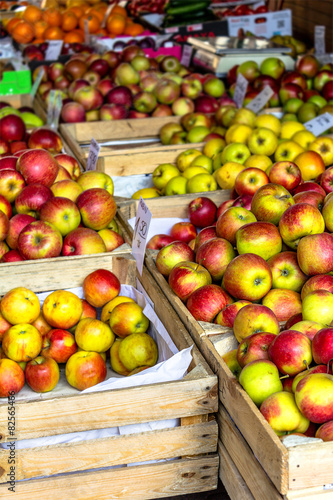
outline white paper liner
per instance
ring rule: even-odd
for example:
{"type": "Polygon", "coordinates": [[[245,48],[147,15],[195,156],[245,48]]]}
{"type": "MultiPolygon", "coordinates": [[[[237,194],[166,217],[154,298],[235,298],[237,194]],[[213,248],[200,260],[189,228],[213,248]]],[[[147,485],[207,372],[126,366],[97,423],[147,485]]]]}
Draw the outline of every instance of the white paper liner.
{"type": "MultiPolygon", "coordinates": [[[[169,234],[171,229],[173,225],[179,222],[189,222],[189,218],[152,218],[149,228],[147,238],[147,242],[154,236],[158,234],[169,234]]],[[[134,217],[130,219],[127,221],[134,231],[136,217],[134,217]]]]}

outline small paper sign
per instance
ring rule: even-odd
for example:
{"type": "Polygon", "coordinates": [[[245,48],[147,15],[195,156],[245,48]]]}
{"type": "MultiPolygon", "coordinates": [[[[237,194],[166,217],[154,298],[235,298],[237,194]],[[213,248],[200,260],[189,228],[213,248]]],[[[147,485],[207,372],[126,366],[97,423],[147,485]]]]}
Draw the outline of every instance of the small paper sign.
{"type": "Polygon", "coordinates": [[[187,44],[184,44],[182,52],[181,61],[179,62],[185,66],[190,66],[191,59],[193,50],[193,47],[187,44]]]}
{"type": "Polygon", "coordinates": [[[325,26],[320,26],[316,25],[315,28],[314,36],[315,40],[314,39],[315,52],[317,55],[321,55],[326,53],[325,40],[325,26]]]}
{"type": "Polygon", "coordinates": [[[52,127],[56,129],[58,128],[59,123],[59,119],[62,107],[62,101],[61,94],[60,90],[57,90],[54,104],[53,113],[52,127]]]}
{"type": "Polygon", "coordinates": [[[316,136],[318,136],[326,131],[330,128],[333,127],[333,115],[327,112],[326,112],[321,115],[319,115],[315,118],[309,121],[304,123],[305,128],[316,136]]]}
{"type": "Polygon", "coordinates": [[[48,103],[47,116],[47,124],[51,126],[52,126],[53,120],[54,110],[56,94],[56,90],[52,89],[53,90],[50,90],[48,103]]]}
{"type": "Polygon", "coordinates": [[[271,87],[267,86],[246,106],[246,109],[252,110],[253,112],[257,113],[262,109],[263,109],[269,100],[274,94],[274,92],[271,87]]]}
{"type": "Polygon", "coordinates": [[[132,245],[132,254],[135,258],[137,262],[137,268],[141,276],[142,272],[144,260],[146,245],[147,241],[146,241],[152,216],[152,215],[148,207],[141,196],[139,202],[137,211],[135,224],[132,245]]]}
{"type": "Polygon", "coordinates": [[[63,40],[47,40],[48,44],[48,46],[45,52],[45,60],[49,61],[52,60],[58,60],[58,58],[61,52],[63,44],[63,40]]]}
{"type": "Polygon", "coordinates": [[[88,157],[87,159],[86,170],[95,170],[96,168],[97,162],[101,147],[98,143],[93,137],[90,144],[88,157]]]}
{"type": "Polygon", "coordinates": [[[239,73],[237,77],[235,89],[234,96],[233,98],[236,103],[238,108],[241,108],[243,104],[244,98],[247,91],[248,83],[247,79],[240,73],[239,73]]]}
{"type": "Polygon", "coordinates": [[[84,38],[85,44],[89,44],[90,40],[89,26],[88,21],[86,18],[84,21],[84,38]]]}
{"type": "Polygon", "coordinates": [[[36,95],[36,93],[44,75],[45,71],[43,67],[41,67],[38,72],[38,74],[33,84],[31,89],[30,94],[32,98],[36,95]]]}

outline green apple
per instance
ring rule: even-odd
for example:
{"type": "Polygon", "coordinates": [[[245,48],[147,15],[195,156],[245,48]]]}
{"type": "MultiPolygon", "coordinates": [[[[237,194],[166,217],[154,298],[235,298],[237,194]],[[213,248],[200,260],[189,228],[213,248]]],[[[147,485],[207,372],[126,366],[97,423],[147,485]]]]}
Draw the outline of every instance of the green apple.
{"type": "Polygon", "coordinates": [[[311,96],[307,101],[307,103],[313,103],[321,109],[323,107],[329,103],[327,101],[323,96],[319,95],[313,95],[315,96],[311,96]]]}
{"type": "Polygon", "coordinates": [[[186,190],[187,193],[195,193],[213,191],[217,190],[218,188],[217,182],[211,174],[201,173],[203,174],[198,174],[191,178],[187,181],[186,190]]]}
{"type": "Polygon", "coordinates": [[[264,114],[257,116],[254,122],[254,128],[263,128],[261,127],[267,128],[273,131],[276,135],[277,136],[279,136],[281,127],[281,123],[279,119],[275,116],[271,114],[264,114]]]}
{"type": "Polygon", "coordinates": [[[281,119],[281,123],[287,122],[288,121],[297,121],[297,115],[293,113],[285,113],[281,119]]]}
{"type": "Polygon", "coordinates": [[[261,74],[270,76],[276,80],[277,80],[282,76],[285,71],[285,65],[283,61],[277,57],[269,57],[264,59],[261,63],[260,68],[260,72],[261,74]]]}
{"type": "Polygon", "coordinates": [[[291,113],[296,114],[299,109],[303,104],[305,102],[301,99],[297,98],[292,98],[288,100],[287,100],[285,104],[283,106],[283,112],[286,113],[291,113]]]}
{"type": "Polygon", "coordinates": [[[303,124],[304,123],[310,120],[311,120],[317,116],[319,109],[319,108],[316,104],[308,102],[306,102],[302,104],[297,113],[297,118],[299,122],[303,124]]]}
{"type": "Polygon", "coordinates": [[[283,390],[283,386],[279,376],[279,372],[275,364],[268,360],[257,360],[247,364],[242,370],[239,377],[239,382],[252,400],[257,406],[261,405],[266,398],[274,393],[283,390]]]}
{"type": "Polygon", "coordinates": [[[284,161],[289,161],[293,162],[296,157],[303,152],[304,152],[304,149],[296,142],[292,140],[285,140],[277,146],[276,150],[274,154],[274,158],[275,162],[284,161]]]}
{"type": "Polygon", "coordinates": [[[236,162],[242,164],[244,164],[247,159],[252,155],[249,149],[245,144],[236,142],[227,145],[224,149],[221,154],[221,160],[222,164],[229,162],[236,162]]]}
{"type": "Polygon", "coordinates": [[[208,173],[207,172],[207,171],[204,167],[198,166],[189,166],[181,175],[187,179],[189,179],[195,175],[208,173]]]}
{"type": "Polygon", "coordinates": [[[200,150],[192,148],[190,148],[186,150],[179,154],[176,160],[176,164],[181,173],[182,172],[188,167],[189,167],[192,162],[197,156],[201,156],[202,152],[200,150]]]}
{"type": "Polygon", "coordinates": [[[238,379],[242,369],[238,362],[237,357],[237,349],[233,349],[233,350],[228,352],[222,356],[222,358],[234,376],[238,379]]]}
{"type": "Polygon", "coordinates": [[[161,190],[164,189],[169,180],[173,178],[180,175],[180,173],[178,169],[175,165],[168,163],[164,163],[155,168],[152,175],[153,181],[155,187],[161,190]]]}
{"type": "Polygon", "coordinates": [[[169,181],[165,187],[164,192],[165,196],[186,194],[187,190],[186,192],[187,179],[180,175],[175,177],[174,177],[170,180],[169,181]]]}
{"type": "Polygon", "coordinates": [[[195,126],[188,132],[186,136],[186,140],[191,143],[198,143],[203,141],[206,136],[210,133],[210,129],[208,127],[202,126],[195,126]]]}
{"type": "Polygon", "coordinates": [[[198,156],[191,162],[190,167],[195,166],[200,166],[204,168],[211,174],[213,171],[213,163],[212,159],[207,156],[203,154],[199,156],[198,156]]]}
{"type": "Polygon", "coordinates": [[[280,391],[269,396],[261,405],[260,410],[263,415],[271,426],[275,433],[279,436],[292,432],[297,432],[304,433],[308,429],[310,422],[301,412],[295,400],[294,394],[284,391],[280,391]]]}
{"type": "Polygon", "coordinates": [[[203,150],[203,154],[207,156],[212,159],[213,159],[223,150],[226,145],[225,139],[221,138],[212,138],[205,143],[203,150]]]}
{"type": "Polygon", "coordinates": [[[133,333],[123,339],[120,344],[118,353],[121,363],[127,370],[131,371],[141,366],[153,366],[156,364],[158,357],[158,349],[156,344],[152,337],[146,333],[133,333]]]}
{"type": "Polygon", "coordinates": [[[261,127],[254,130],[249,137],[247,142],[249,150],[253,154],[257,154],[269,156],[274,153],[278,145],[278,139],[275,133],[271,129],[261,127]]]}
{"type": "Polygon", "coordinates": [[[251,110],[245,108],[241,108],[239,109],[238,109],[231,122],[231,125],[236,124],[242,124],[247,125],[251,127],[253,127],[255,122],[256,117],[256,113],[255,113],[251,110]]]}
{"type": "Polygon", "coordinates": [[[333,294],[326,290],[314,290],[304,297],[302,303],[302,318],[305,322],[307,320],[316,322],[328,327],[333,320],[333,294]]]}

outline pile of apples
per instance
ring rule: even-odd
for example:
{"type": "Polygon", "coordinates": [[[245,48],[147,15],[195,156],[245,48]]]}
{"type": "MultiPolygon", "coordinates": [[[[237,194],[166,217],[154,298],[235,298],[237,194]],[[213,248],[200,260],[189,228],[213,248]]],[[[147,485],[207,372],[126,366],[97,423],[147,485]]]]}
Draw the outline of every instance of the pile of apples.
{"type": "Polygon", "coordinates": [[[60,136],[53,130],[42,127],[33,130],[29,136],[28,143],[23,145],[19,138],[24,137],[25,131],[22,127],[23,120],[16,115],[8,115],[0,119],[0,132],[10,142],[16,138],[21,148],[14,154],[4,153],[0,159],[0,262],[9,262],[62,256],[100,253],[114,250],[124,243],[114,218],[117,208],[113,196],[113,183],[110,176],[102,172],[93,171],[81,172],[77,160],[72,156],[62,152],[62,142],[60,136]]]}
{"type": "MultiPolygon", "coordinates": [[[[206,75],[203,83],[173,56],[164,56],[156,58],[147,58],[143,49],[137,45],[130,45],[121,51],[109,50],[102,55],[94,53],[84,53],[72,55],[66,63],[56,62],[48,66],[43,64],[44,76],[38,90],[39,95],[47,103],[50,90],[57,89],[61,91],[63,102],[61,117],[64,122],[76,122],[98,120],[107,120],[181,115],[195,111],[208,112],[219,107],[218,99],[226,91],[223,82],[212,74],[206,75]]],[[[37,67],[31,78],[36,79],[41,67],[37,67]]]]}
{"type": "Polygon", "coordinates": [[[23,106],[17,109],[10,105],[5,101],[0,101],[0,125],[1,129],[0,138],[0,155],[9,154],[7,153],[13,154],[20,150],[20,149],[27,148],[27,143],[29,139],[31,129],[44,125],[44,121],[35,113],[34,109],[29,106],[23,106]],[[15,115],[19,118],[9,118],[1,120],[8,115],[15,115]]]}
{"type": "Polygon", "coordinates": [[[223,202],[219,207],[207,197],[200,196],[190,202],[188,212],[189,222],[176,223],[169,235],[155,235],[146,247],[158,250],[155,267],[167,279],[171,289],[197,321],[215,323],[233,330],[240,347],[225,355],[224,359],[241,384],[279,436],[293,432],[332,440],[333,396],[333,166],[325,165],[323,158],[316,151],[305,151],[294,161],[277,161],[265,172],[254,167],[245,169],[237,175],[231,199],[223,202]],[[253,174],[255,170],[267,176],[261,185],[257,184],[253,174]],[[317,430],[317,424],[325,424],[321,431],[317,430]],[[240,197],[235,205],[235,196],[240,197]]]}
{"type": "Polygon", "coordinates": [[[0,341],[2,345],[0,349],[0,398],[18,393],[26,383],[34,391],[40,393],[49,392],[57,386],[60,378],[59,365],[65,367],[65,374],[68,384],[81,391],[104,381],[107,375],[107,354],[109,354],[111,367],[114,372],[124,376],[129,376],[156,364],[158,357],[158,350],[155,342],[147,332],[149,321],[142,309],[133,299],[120,294],[121,288],[119,280],[115,274],[105,269],[98,269],[86,276],[82,284],[83,300],[70,291],[58,290],[50,293],[42,303],[32,290],[22,287],[13,288],[4,295],[0,303],[0,341]]]}

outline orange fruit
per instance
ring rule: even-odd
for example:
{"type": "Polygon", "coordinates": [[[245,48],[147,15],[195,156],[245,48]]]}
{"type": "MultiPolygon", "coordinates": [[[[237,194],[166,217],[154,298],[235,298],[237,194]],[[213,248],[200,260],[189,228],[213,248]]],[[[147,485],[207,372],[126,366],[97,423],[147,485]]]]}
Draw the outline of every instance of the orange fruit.
{"type": "Polygon", "coordinates": [[[37,45],[40,44],[44,43],[44,39],[42,38],[35,38],[35,39],[32,43],[37,45]]]}
{"type": "Polygon", "coordinates": [[[42,11],[36,6],[32,5],[28,5],[24,11],[23,14],[23,19],[28,22],[33,23],[37,22],[38,21],[42,18],[42,11]]]}
{"type": "Polygon", "coordinates": [[[118,14],[114,14],[114,16],[111,12],[111,14],[108,18],[106,24],[107,31],[112,34],[117,35],[122,35],[124,32],[126,24],[126,18],[118,14]]]}
{"type": "Polygon", "coordinates": [[[64,43],[84,43],[85,38],[83,33],[80,33],[79,30],[75,30],[64,34],[64,35],[63,39],[64,43]]]}
{"type": "Polygon", "coordinates": [[[88,29],[90,34],[96,33],[100,28],[101,23],[98,17],[92,14],[85,14],[80,18],[79,22],[79,26],[83,31],[85,27],[85,21],[89,22],[88,23],[88,29]]]}
{"type": "Polygon", "coordinates": [[[79,6],[72,6],[66,11],[69,12],[74,12],[78,19],[84,14],[84,10],[79,6]]]}
{"type": "Polygon", "coordinates": [[[111,15],[117,14],[121,15],[126,18],[127,16],[127,12],[125,8],[118,5],[115,5],[111,11],[111,15]]]}
{"type": "Polygon", "coordinates": [[[21,19],[17,17],[14,17],[10,19],[6,25],[6,30],[7,30],[9,34],[11,34],[14,28],[18,23],[22,21],[21,19]]]}
{"type": "Polygon", "coordinates": [[[137,23],[129,23],[131,24],[127,24],[124,31],[124,35],[127,35],[135,37],[143,33],[144,29],[145,28],[141,25],[137,23]]]}
{"type": "Polygon", "coordinates": [[[60,27],[62,23],[62,15],[58,8],[47,8],[43,13],[43,20],[44,20],[51,26],[60,27]]]}
{"type": "Polygon", "coordinates": [[[18,23],[17,23],[13,29],[12,34],[11,32],[12,37],[17,43],[26,44],[30,43],[35,38],[35,34],[33,26],[29,23],[23,20],[22,20],[18,23]]]}
{"type": "Polygon", "coordinates": [[[66,32],[71,31],[77,27],[78,23],[78,19],[74,12],[68,11],[63,14],[61,28],[66,32]]]}
{"type": "Polygon", "coordinates": [[[44,33],[45,31],[49,26],[47,22],[43,20],[38,20],[34,25],[35,33],[35,37],[39,39],[40,38],[44,38],[44,33]]]}
{"type": "Polygon", "coordinates": [[[62,40],[64,36],[64,32],[62,31],[60,27],[56,26],[49,26],[44,32],[43,37],[44,35],[44,40],[62,40]]]}

